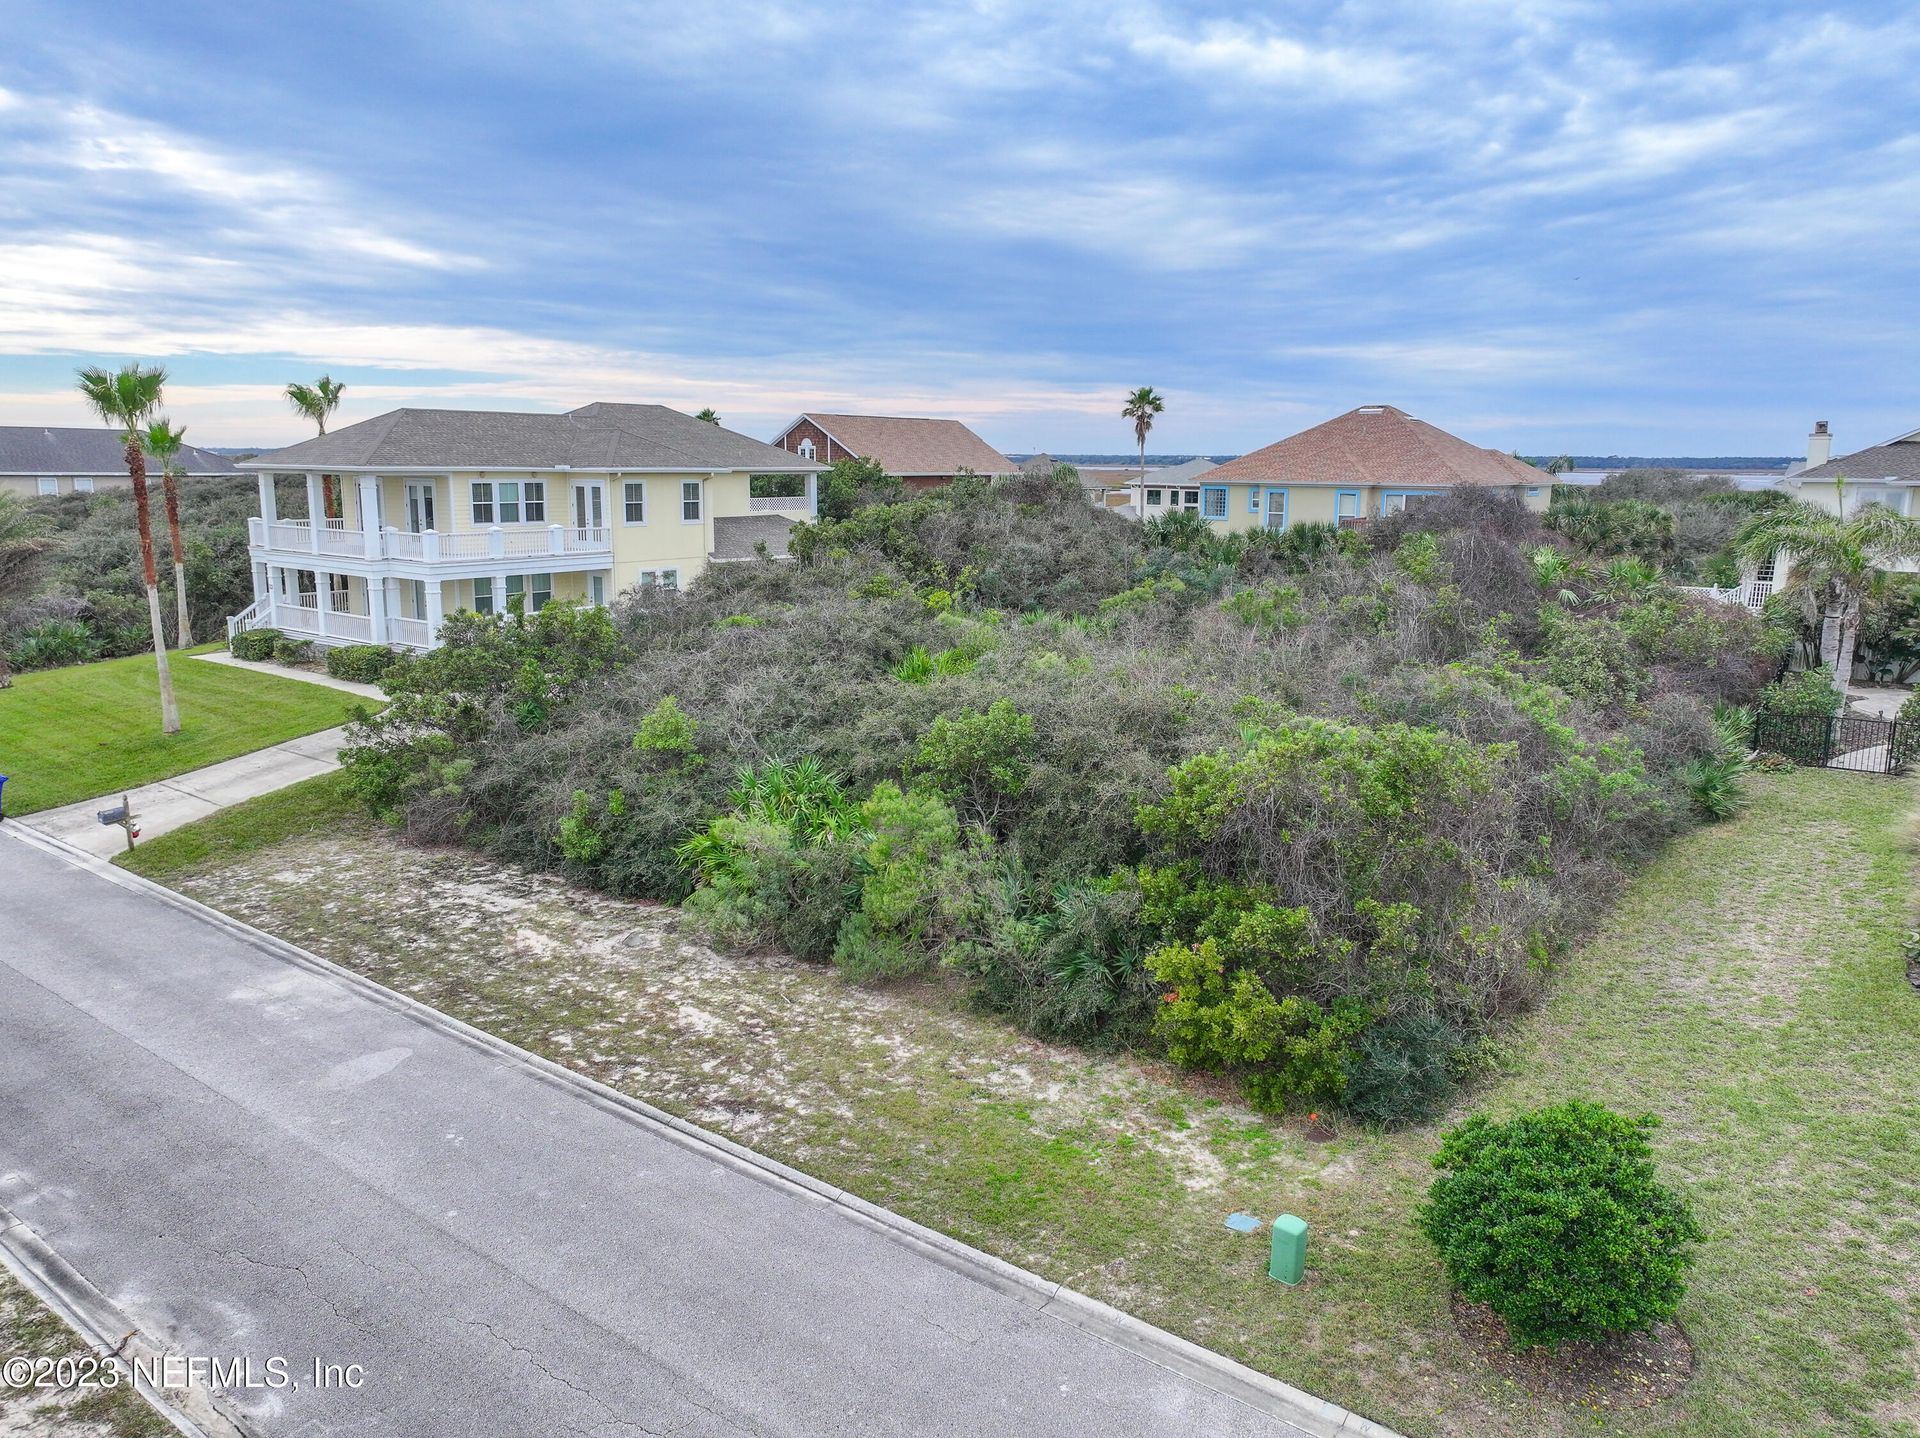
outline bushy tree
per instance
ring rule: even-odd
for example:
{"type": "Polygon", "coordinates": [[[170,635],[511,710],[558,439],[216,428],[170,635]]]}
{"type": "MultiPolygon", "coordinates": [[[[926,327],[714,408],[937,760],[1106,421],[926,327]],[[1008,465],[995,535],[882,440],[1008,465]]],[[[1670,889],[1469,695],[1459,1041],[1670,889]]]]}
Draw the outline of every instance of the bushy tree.
{"type": "Polygon", "coordinates": [[[1433,1185],[1416,1221],[1438,1250],[1451,1282],[1469,1301],[1485,1303],[1505,1320],[1516,1347],[1603,1339],[1647,1328],[1675,1316],[1703,1234],[1685,1197],[1658,1179],[1648,1138],[1659,1122],[1651,1114],[1628,1118],[1593,1103],[1576,1100],[1500,1122],[1479,1114],[1445,1134],[1433,1163],[1445,1172],[1433,1185]]]}

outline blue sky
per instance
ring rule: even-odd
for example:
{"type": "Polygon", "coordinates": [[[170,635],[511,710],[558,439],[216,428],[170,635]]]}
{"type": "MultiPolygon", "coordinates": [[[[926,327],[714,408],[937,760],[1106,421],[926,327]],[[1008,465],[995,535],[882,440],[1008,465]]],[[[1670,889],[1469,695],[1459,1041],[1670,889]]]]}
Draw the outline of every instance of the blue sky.
{"type": "Polygon", "coordinates": [[[802,408],[955,415],[1008,451],[1129,448],[1119,396],[1149,382],[1170,401],[1151,447],[1170,452],[1243,451],[1361,403],[1392,402],[1480,443],[1531,451],[1797,453],[1813,418],[1831,418],[1842,452],[1920,425],[1920,12],[1884,5],[1500,3],[1490,0],[1253,6],[988,0],[973,5],[708,3],[666,5],[504,0],[311,6],[11,0],[0,74],[0,422],[85,422],[68,391],[74,364],[139,357],[171,367],[173,412],[199,443],[278,443],[305,432],[277,396],[285,381],[329,371],[349,384],[343,422],[407,403],[555,409],[599,398],[716,407],[731,427],[766,437],[802,408]]]}

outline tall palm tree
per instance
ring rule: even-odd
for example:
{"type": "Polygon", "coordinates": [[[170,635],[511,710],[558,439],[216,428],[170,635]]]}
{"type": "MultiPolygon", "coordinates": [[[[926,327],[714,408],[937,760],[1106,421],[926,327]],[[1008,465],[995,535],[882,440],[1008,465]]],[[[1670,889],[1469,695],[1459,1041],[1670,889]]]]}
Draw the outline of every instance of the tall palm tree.
{"type": "MultiPolygon", "coordinates": [[[[323,375],[312,385],[297,382],[288,384],[284,394],[295,410],[315,422],[320,436],[325,436],[327,421],[339,404],[346,385],[331,380],[330,376],[323,375]]],[[[335,504],[334,476],[322,475],[322,516],[308,516],[316,525],[332,517],[335,504]]]]}
{"type": "Polygon", "coordinates": [[[145,584],[161,700],[163,734],[178,733],[180,726],[163,633],[153,545],[150,506],[140,429],[158,407],[167,377],[165,369],[130,363],[115,373],[93,365],[77,371],[78,386],[87,402],[108,426],[120,429],[124,437],[124,453],[134,496],[145,584]]]}
{"type": "Polygon", "coordinates": [[[1753,514],[1736,532],[1733,543],[1741,558],[1757,566],[1770,559],[1785,560],[1788,586],[1814,605],[1821,619],[1820,659],[1843,689],[1850,676],[1862,602],[1877,569],[1892,562],[1920,558],[1920,524],[1880,504],[1864,504],[1846,516],[1844,482],[1836,487],[1840,513],[1832,513],[1803,501],[1793,501],[1753,514]]]}
{"type": "Polygon", "coordinates": [[[694,417],[702,421],[718,426],[721,422],[721,416],[709,406],[700,410],[694,417]]]}
{"type": "Polygon", "coordinates": [[[1140,469],[1144,475],[1144,450],[1147,437],[1153,426],[1155,416],[1164,411],[1165,401],[1151,386],[1143,386],[1130,393],[1122,411],[1123,416],[1132,419],[1139,451],[1140,469]]]}
{"type": "Polygon", "coordinates": [[[176,463],[184,442],[184,427],[174,427],[163,417],[150,422],[142,431],[140,438],[145,453],[161,463],[166,515],[173,561],[177,611],[176,645],[183,648],[191,646],[191,628],[184,560],[184,549],[180,521],[176,463]]]}

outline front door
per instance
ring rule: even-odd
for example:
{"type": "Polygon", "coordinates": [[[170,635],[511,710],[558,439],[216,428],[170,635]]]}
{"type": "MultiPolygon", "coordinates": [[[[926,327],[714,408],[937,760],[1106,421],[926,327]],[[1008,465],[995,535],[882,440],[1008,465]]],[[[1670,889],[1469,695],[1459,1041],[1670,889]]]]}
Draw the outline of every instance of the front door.
{"type": "Polygon", "coordinates": [[[1283,489],[1267,489],[1265,497],[1265,512],[1264,521],[1265,527],[1272,529],[1285,529],[1287,522],[1286,512],[1287,502],[1287,492],[1283,489]]]}
{"type": "Polygon", "coordinates": [[[602,484],[587,482],[576,482],[573,487],[573,506],[574,528],[581,530],[597,530],[604,527],[604,490],[602,484]]]}
{"type": "Polygon", "coordinates": [[[434,488],[431,483],[409,482],[406,486],[406,500],[409,531],[419,533],[435,528],[434,509],[434,488]]]}

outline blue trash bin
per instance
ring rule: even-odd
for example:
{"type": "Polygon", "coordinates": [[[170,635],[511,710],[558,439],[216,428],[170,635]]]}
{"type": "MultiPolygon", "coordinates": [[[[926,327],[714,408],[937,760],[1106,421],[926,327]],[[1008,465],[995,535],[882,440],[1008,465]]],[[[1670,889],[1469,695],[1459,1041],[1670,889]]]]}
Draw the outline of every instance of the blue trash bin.
{"type": "Polygon", "coordinates": [[[0,819],[4,819],[4,788],[9,776],[0,773],[0,819]]]}

